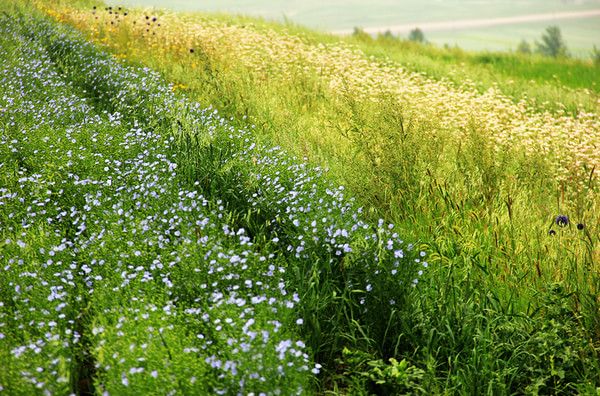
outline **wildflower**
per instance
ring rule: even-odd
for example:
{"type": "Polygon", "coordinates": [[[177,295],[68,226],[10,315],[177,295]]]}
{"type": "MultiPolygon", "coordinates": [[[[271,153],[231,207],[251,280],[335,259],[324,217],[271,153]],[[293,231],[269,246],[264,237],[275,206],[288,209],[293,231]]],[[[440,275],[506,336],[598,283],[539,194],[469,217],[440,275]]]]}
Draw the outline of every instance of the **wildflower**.
{"type": "Polygon", "coordinates": [[[322,365],[318,363],[316,363],[314,368],[310,371],[315,375],[319,373],[321,368],[322,368],[322,365]]]}
{"type": "Polygon", "coordinates": [[[555,222],[558,226],[563,227],[568,225],[569,224],[569,220],[568,216],[564,215],[558,215],[555,220],[555,222]]]}

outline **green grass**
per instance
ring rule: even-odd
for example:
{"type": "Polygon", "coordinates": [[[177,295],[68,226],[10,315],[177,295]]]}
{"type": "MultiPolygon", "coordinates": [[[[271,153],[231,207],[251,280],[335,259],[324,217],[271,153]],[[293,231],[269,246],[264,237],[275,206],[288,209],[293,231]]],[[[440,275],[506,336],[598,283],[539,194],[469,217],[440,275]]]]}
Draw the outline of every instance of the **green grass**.
{"type": "Polygon", "coordinates": [[[596,112],[600,111],[600,68],[587,59],[550,59],[536,55],[522,55],[504,52],[485,52],[469,51],[458,48],[444,48],[433,45],[424,45],[397,38],[391,38],[381,35],[374,38],[370,35],[362,34],[340,37],[312,30],[289,21],[284,24],[249,16],[220,13],[208,13],[194,12],[180,15],[185,20],[199,20],[203,19],[216,20],[235,25],[248,25],[260,31],[272,30],[301,37],[306,42],[315,44],[322,43],[334,44],[339,42],[346,43],[383,62],[391,62],[401,65],[409,70],[424,74],[435,80],[448,80],[458,85],[462,85],[467,81],[472,82],[479,91],[483,92],[492,87],[499,88],[502,92],[516,102],[525,98],[534,106],[541,110],[558,111],[565,109],[570,113],[574,114],[581,110],[596,112]]]}
{"type": "MultiPolygon", "coordinates": [[[[584,187],[557,182],[545,157],[514,151],[496,152],[486,139],[486,125],[471,125],[460,142],[436,119],[424,120],[388,95],[374,103],[326,89],[318,76],[299,74],[297,79],[274,79],[258,84],[251,71],[225,57],[175,56],[162,52],[130,51],[146,48],[144,42],[115,35],[106,44],[118,54],[126,53],[129,62],[152,67],[170,81],[188,86],[181,95],[214,105],[229,120],[211,119],[205,128],[176,108],[166,112],[156,111],[156,102],[137,103],[153,89],[123,82],[127,77],[96,71],[104,85],[93,85],[76,49],[52,39],[47,47],[73,92],[95,102],[96,114],[117,109],[145,126],[176,139],[147,143],[150,150],[166,145],[179,164],[173,180],[205,197],[215,230],[181,224],[183,234],[193,239],[208,234],[212,243],[197,251],[175,241],[168,245],[184,261],[173,270],[177,301],[185,308],[195,307],[195,299],[208,296],[197,286],[221,278],[204,273],[208,265],[203,254],[243,249],[237,236],[222,237],[220,227],[244,228],[253,239],[256,254],[276,253],[286,288],[299,294],[300,303],[281,317],[287,333],[305,340],[311,359],[324,365],[324,373],[315,379],[290,373],[293,384],[310,384],[310,393],[385,394],[464,394],[565,393],[596,394],[600,384],[598,350],[600,343],[598,254],[600,214],[597,179],[586,180],[584,187]],[[352,238],[353,253],[339,259],[319,241],[310,244],[293,220],[311,229],[313,221],[343,219],[347,210],[316,203],[341,193],[328,192],[326,181],[303,187],[299,204],[289,192],[298,189],[298,179],[341,182],[373,223],[380,217],[396,224],[392,230],[374,227],[352,238]],[[395,237],[427,250],[427,265],[415,288],[405,288],[412,278],[398,279],[395,272],[395,237]],[[282,146],[290,152],[330,170],[314,174],[267,147],[254,151],[248,148],[253,139],[282,146]],[[129,90],[123,103],[111,80],[121,81],[129,90]],[[563,228],[554,223],[558,214],[569,214],[572,223],[563,228]],[[236,134],[229,124],[250,128],[252,134],[236,134]],[[293,218],[296,209],[311,205],[315,210],[293,218]],[[307,257],[293,254],[299,246],[305,246],[307,257]],[[305,319],[302,327],[293,326],[297,317],[305,319]],[[370,232],[380,233],[376,239],[369,239],[370,232]]],[[[183,390],[206,392],[208,388],[186,388],[191,376],[204,377],[208,387],[215,385],[219,372],[185,354],[167,355],[194,343],[192,334],[214,332],[215,324],[198,321],[193,315],[164,319],[151,308],[165,305],[174,296],[159,283],[128,287],[122,312],[115,306],[109,286],[94,294],[88,318],[83,314],[98,360],[119,370],[104,369],[90,376],[122,393],[121,371],[132,368],[140,350],[127,352],[125,364],[110,356],[146,339],[135,310],[149,314],[148,324],[157,327],[165,320],[172,325],[163,339],[152,337],[148,346],[152,360],[146,371],[166,369],[171,383],[183,390]],[[116,334],[124,327],[128,336],[121,341],[116,334]],[[127,300],[143,291],[144,301],[127,300]],[[93,326],[108,329],[93,335],[93,326]]],[[[561,100],[569,85],[593,81],[594,70],[574,61],[554,61],[424,48],[401,42],[348,39],[384,58],[413,59],[411,68],[446,78],[459,61],[468,65],[464,72],[483,87],[491,85],[497,71],[500,89],[510,93],[509,79],[530,79],[513,70],[525,70],[528,62],[554,69],[560,84],[541,72],[533,73],[544,89],[527,86],[511,95],[516,99],[525,92],[538,101],[561,100]],[[581,67],[580,79],[568,79],[570,66],[581,67]]],[[[133,237],[116,225],[110,244],[84,253],[112,258],[106,268],[122,268],[112,253],[133,251],[122,242],[133,237]]],[[[45,144],[19,138],[19,156],[4,152],[17,173],[45,144]]],[[[43,162],[52,165],[33,169],[60,180],[71,144],[67,139],[60,147],[60,156],[43,162]]],[[[203,309],[222,320],[241,315],[235,306],[220,307],[208,303],[203,309]]],[[[264,273],[257,255],[246,277],[277,287],[264,273]]],[[[311,42],[334,40],[299,28],[279,26],[276,31],[290,30],[311,42]]],[[[111,224],[119,221],[118,208],[106,207],[95,219],[111,224]]],[[[257,329],[268,327],[271,313],[267,307],[256,312],[257,329]]],[[[81,205],[79,189],[71,185],[73,194],[62,194],[66,206],[81,205]]],[[[85,159],[78,173],[108,177],[85,159]]],[[[217,337],[210,351],[233,354],[225,339],[217,337]]],[[[148,212],[163,213],[164,205],[184,203],[148,200],[148,212]]],[[[249,373],[257,369],[253,351],[239,359],[249,373]]],[[[231,24],[252,22],[260,30],[274,25],[245,18],[230,18],[231,24]]],[[[100,131],[123,139],[127,130],[108,125],[100,131]]],[[[141,375],[135,385],[140,392],[154,384],[148,376],[141,375]]],[[[36,247],[53,243],[29,233],[26,242],[36,247]]],[[[87,348],[83,348],[73,367],[86,368],[87,348]]],[[[108,286],[118,285],[123,280],[107,271],[108,286]]],[[[405,244],[406,263],[418,259],[405,244]]],[[[7,170],[4,179],[16,186],[19,181],[7,170]]],[[[86,299],[73,306],[73,316],[87,304],[86,299]]],[[[126,154],[111,146],[110,156],[120,158],[126,154]]],[[[18,120],[31,129],[36,120],[18,120]]],[[[127,194],[115,197],[132,206],[127,194]]],[[[18,361],[9,372],[23,370],[18,361]]],[[[6,280],[17,282],[17,270],[6,280]]],[[[40,100],[50,94],[39,88],[40,100]]],[[[35,299],[44,307],[44,294],[35,299]]],[[[232,328],[228,336],[242,336],[232,328]]],[[[13,233],[23,232],[15,222],[13,233]]],[[[9,208],[0,219],[7,221],[9,208]]]]}
{"type": "Polygon", "coordinates": [[[3,364],[0,386],[11,394],[45,392],[87,394],[139,394],[177,392],[200,394],[265,392],[271,394],[313,393],[319,387],[316,378],[322,363],[330,371],[343,346],[365,346],[382,335],[370,329],[373,318],[392,315],[382,295],[402,302],[422,265],[413,261],[421,252],[405,244],[384,225],[365,224],[359,209],[319,171],[293,159],[279,149],[259,145],[248,131],[240,130],[211,110],[177,98],[160,78],[148,70],[124,67],[70,31],[38,16],[22,16],[14,9],[0,18],[3,70],[0,134],[1,228],[3,277],[0,286],[0,347],[3,364]],[[341,341],[337,334],[360,330],[366,339],[341,341]]]}
{"type": "Polygon", "coordinates": [[[390,59],[412,70],[424,73],[435,79],[445,78],[459,85],[467,80],[474,82],[481,92],[495,85],[505,94],[516,101],[526,97],[534,101],[539,109],[554,110],[565,107],[571,112],[575,112],[580,108],[597,113],[600,90],[600,68],[587,61],[576,59],[550,59],[540,56],[498,52],[472,52],[455,48],[447,49],[379,36],[376,40],[367,35],[356,35],[348,41],[355,44],[364,52],[379,59],[390,59]]]}
{"type": "MultiPolygon", "coordinates": [[[[113,5],[166,8],[179,11],[227,12],[233,14],[244,14],[282,22],[289,20],[299,24],[323,31],[350,30],[355,27],[372,28],[380,27],[382,32],[388,26],[403,24],[421,24],[434,21],[452,21],[470,19],[482,19],[534,14],[596,9],[600,8],[600,2],[594,0],[582,2],[563,2],[559,0],[511,1],[473,1],[447,0],[443,2],[433,0],[393,2],[387,1],[374,1],[367,3],[358,0],[345,2],[341,9],[338,4],[306,1],[301,4],[291,3],[274,3],[266,1],[256,1],[245,3],[233,1],[205,1],[201,3],[183,0],[176,1],[154,0],[128,0],[108,2],[113,5]]],[[[441,46],[447,43],[453,46],[455,42],[462,48],[473,50],[506,50],[515,49],[522,38],[532,42],[540,39],[541,34],[548,25],[559,24],[569,47],[579,58],[586,59],[594,45],[600,45],[598,17],[593,18],[569,19],[478,28],[464,30],[428,31],[425,27],[425,34],[429,40],[441,46]]],[[[402,32],[403,37],[407,37],[408,32],[402,32]]]]}

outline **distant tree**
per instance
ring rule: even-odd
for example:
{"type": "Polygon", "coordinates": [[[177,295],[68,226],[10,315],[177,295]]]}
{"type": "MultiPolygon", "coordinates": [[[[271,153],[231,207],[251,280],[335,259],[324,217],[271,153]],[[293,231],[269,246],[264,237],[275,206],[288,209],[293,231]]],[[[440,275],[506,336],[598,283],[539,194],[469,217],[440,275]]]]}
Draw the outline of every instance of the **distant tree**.
{"type": "Polygon", "coordinates": [[[382,35],[383,38],[388,39],[395,39],[395,37],[392,32],[388,29],[382,35]]]}
{"type": "Polygon", "coordinates": [[[521,54],[531,54],[532,52],[530,44],[525,40],[523,38],[519,44],[517,48],[517,52],[521,54]]]}
{"type": "Polygon", "coordinates": [[[595,66],[600,66],[600,51],[594,44],[594,47],[592,53],[592,60],[595,66]]]}
{"type": "Polygon", "coordinates": [[[559,26],[550,26],[546,28],[546,32],[542,36],[542,43],[536,42],[537,48],[537,52],[545,56],[555,57],[564,57],[568,55],[566,46],[563,40],[561,32],[559,26]]]}
{"type": "Polygon", "coordinates": [[[418,28],[416,28],[409,32],[408,40],[416,42],[423,43],[425,42],[425,36],[422,30],[418,28]]]}
{"type": "Polygon", "coordinates": [[[353,30],[353,35],[355,36],[359,36],[365,34],[363,28],[359,27],[354,27],[353,30]]]}
{"type": "Polygon", "coordinates": [[[368,42],[372,40],[372,36],[365,32],[362,28],[358,27],[354,27],[353,34],[353,36],[363,41],[364,41],[368,42]]]}

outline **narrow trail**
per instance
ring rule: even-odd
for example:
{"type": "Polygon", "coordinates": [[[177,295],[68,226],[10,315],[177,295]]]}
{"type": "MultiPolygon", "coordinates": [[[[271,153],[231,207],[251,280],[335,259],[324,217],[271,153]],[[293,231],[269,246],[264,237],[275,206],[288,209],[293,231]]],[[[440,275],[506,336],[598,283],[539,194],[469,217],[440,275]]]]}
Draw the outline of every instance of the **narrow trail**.
{"type": "MultiPolygon", "coordinates": [[[[370,27],[362,29],[367,33],[374,34],[388,30],[394,33],[407,33],[417,27],[427,32],[442,31],[464,30],[474,28],[481,28],[495,26],[508,25],[522,23],[550,21],[569,19],[578,19],[596,17],[600,17],[600,9],[594,9],[593,10],[562,12],[544,13],[523,15],[507,17],[476,19],[455,20],[451,21],[419,22],[415,22],[406,24],[370,27]]],[[[332,34],[344,35],[353,34],[353,29],[334,30],[332,34]]]]}

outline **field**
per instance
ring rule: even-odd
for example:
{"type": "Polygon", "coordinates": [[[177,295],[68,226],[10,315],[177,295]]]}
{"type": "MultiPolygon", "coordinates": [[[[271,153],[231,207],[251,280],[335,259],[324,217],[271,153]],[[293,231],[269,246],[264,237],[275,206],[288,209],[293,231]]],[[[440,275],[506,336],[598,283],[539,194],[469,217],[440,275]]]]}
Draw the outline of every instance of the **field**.
{"type": "MultiPolygon", "coordinates": [[[[353,27],[372,28],[382,32],[391,26],[407,24],[418,26],[429,22],[508,17],[533,14],[554,13],[600,9],[600,0],[577,1],[547,0],[508,1],[480,0],[456,0],[396,1],[382,0],[365,2],[361,1],[331,1],[275,2],[266,0],[247,2],[214,0],[198,2],[187,0],[134,0],[116,1],[112,0],[107,4],[163,8],[181,11],[221,11],[250,15],[283,22],[285,20],[327,32],[340,31],[352,31],[353,27]]],[[[575,57],[588,58],[594,45],[600,47],[600,16],[590,18],[549,20],[545,22],[527,23],[517,23],[505,26],[481,27],[464,30],[449,29],[438,31],[424,29],[427,40],[440,46],[446,44],[470,50],[514,50],[523,38],[532,43],[539,40],[542,33],[547,26],[555,24],[560,26],[568,46],[575,57]]],[[[407,30],[397,31],[392,28],[393,32],[407,37],[407,30]]]]}
{"type": "Polygon", "coordinates": [[[600,389],[600,183],[600,130],[599,67],[582,61],[438,49],[407,42],[360,35],[342,40],[303,28],[244,17],[109,8],[89,1],[2,1],[0,107],[0,337],[0,391],[9,394],[391,394],[597,394],[600,389]]]}

